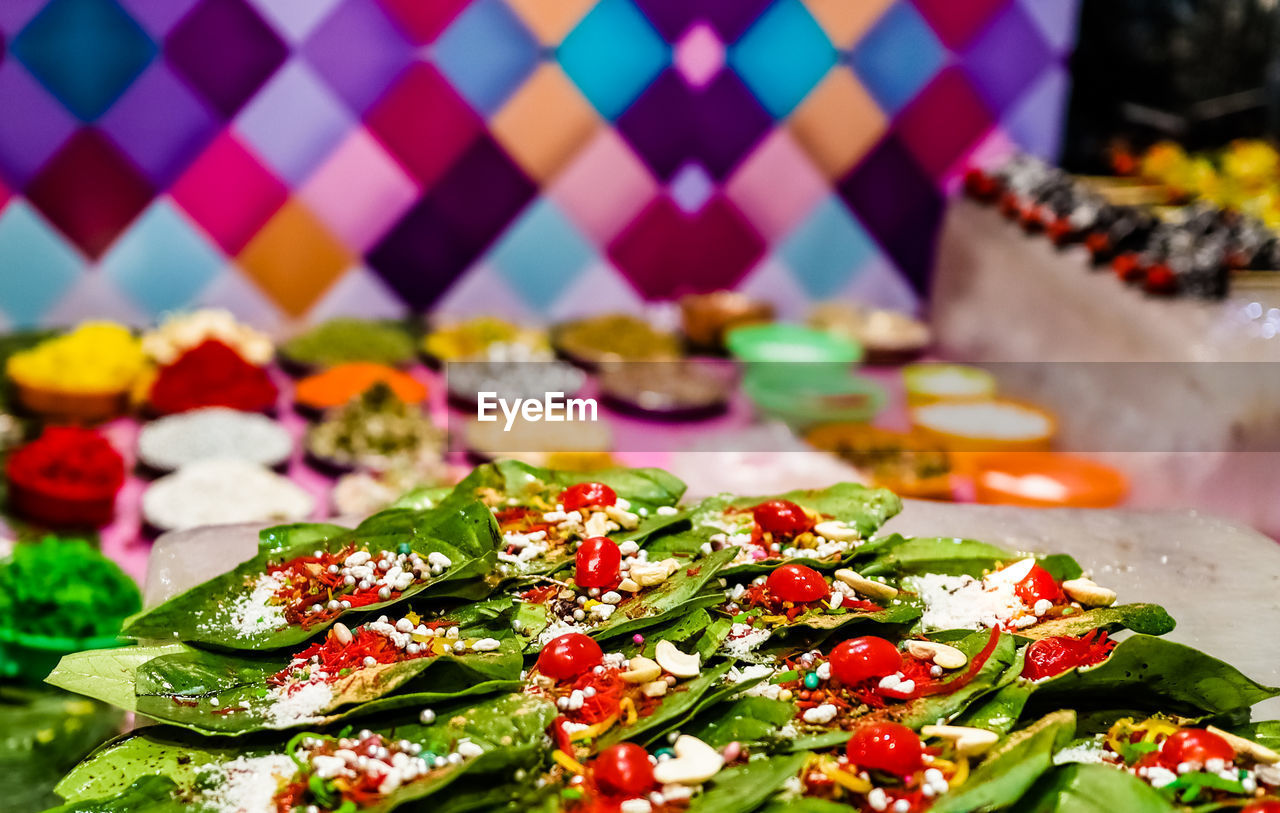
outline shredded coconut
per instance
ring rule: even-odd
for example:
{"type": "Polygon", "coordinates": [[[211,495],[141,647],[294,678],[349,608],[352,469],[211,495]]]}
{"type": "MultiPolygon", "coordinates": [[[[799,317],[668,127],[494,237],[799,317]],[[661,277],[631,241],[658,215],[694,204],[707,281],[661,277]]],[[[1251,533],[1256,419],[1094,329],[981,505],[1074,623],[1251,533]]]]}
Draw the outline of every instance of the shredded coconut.
{"type": "Polygon", "coordinates": [[[921,620],[924,631],[990,628],[1011,623],[1016,627],[1029,626],[1038,620],[1015,592],[1016,584],[1026,577],[1034,563],[1034,559],[1026,559],[978,579],[968,576],[952,576],[937,574],[928,574],[907,579],[907,583],[920,595],[926,606],[921,620]]]}
{"type": "Polygon", "coordinates": [[[754,628],[747,624],[737,623],[732,626],[724,644],[724,651],[730,657],[740,659],[748,659],[753,655],[753,651],[765,642],[771,635],[770,630],[754,628]]]}
{"type": "Polygon", "coordinates": [[[266,716],[275,727],[286,727],[302,723],[318,722],[320,718],[319,712],[329,706],[333,699],[332,687],[324,681],[315,681],[298,686],[273,688],[267,699],[269,704],[266,708],[266,716]]]}
{"type": "Polygon", "coordinates": [[[1053,760],[1055,765],[1061,765],[1075,763],[1101,763],[1105,761],[1104,756],[1105,752],[1100,742],[1092,741],[1068,747],[1055,753],[1053,760]]]}
{"type": "Polygon", "coordinates": [[[277,754],[261,757],[240,757],[230,762],[208,766],[200,771],[202,781],[210,786],[201,792],[205,805],[221,813],[273,813],[276,809],[275,798],[281,787],[296,775],[296,767],[289,755],[277,754]]]}
{"type": "Polygon", "coordinates": [[[235,599],[230,605],[230,625],[240,638],[247,638],[281,628],[287,624],[283,605],[271,603],[283,582],[277,574],[264,574],[259,576],[250,593],[235,599]]]}

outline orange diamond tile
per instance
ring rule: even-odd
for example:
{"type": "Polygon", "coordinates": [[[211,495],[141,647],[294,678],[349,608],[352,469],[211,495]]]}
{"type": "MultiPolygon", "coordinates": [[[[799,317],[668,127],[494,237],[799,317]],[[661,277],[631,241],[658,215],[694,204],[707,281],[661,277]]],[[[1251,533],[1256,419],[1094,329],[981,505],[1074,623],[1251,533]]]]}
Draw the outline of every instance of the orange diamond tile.
{"type": "Polygon", "coordinates": [[[877,142],[886,129],[887,119],[868,92],[847,67],[835,67],[819,84],[794,112],[789,122],[789,128],[795,140],[829,179],[834,179],[842,175],[877,142]]]}
{"type": "Polygon", "coordinates": [[[302,315],[353,262],[349,253],[302,203],[295,199],[289,201],[255,236],[237,258],[240,266],[259,288],[282,310],[294,317],[302,315]]]}
{"type": "Polygon", "coordinates": [[[529,175],[540,182],[551,178],[578,149],[588,141],[598,126],[599,120],[593,108],[555,63],[543,63],[489,123],[491,131],[504,148],[529,175]]]}
{"type": "Polygon", "coordinates": [[[506,0],[509,6],[520,16],[542,45],[547,46],[557,46],[585,15],[598,0],[506,0]]]}
{"type": "Polygon", "coordinates": [[[848,49],[875,23],[892,4],[895,0],[803,0],[806,6],[825,31],[837,48],[848,49]]]}

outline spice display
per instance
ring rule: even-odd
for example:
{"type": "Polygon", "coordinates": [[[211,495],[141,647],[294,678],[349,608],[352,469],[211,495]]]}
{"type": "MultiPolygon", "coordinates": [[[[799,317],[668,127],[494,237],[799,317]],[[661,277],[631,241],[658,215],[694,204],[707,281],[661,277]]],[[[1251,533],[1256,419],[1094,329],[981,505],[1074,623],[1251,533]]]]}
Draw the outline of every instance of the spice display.
{"type": "Polygon", "coordinates": [[[507,357],[537,359],[550,357],[550,345],[545,331],[525,327],[495,317],[480,316],[474,318],[438,327],[430,332],[423,340],[424,351],[433,358],[442,361],[472,360],[507,357]]]}
{"type": "Polygon", "coordinates": [[[608,314],[567,323],[559,326],[553,332],[553,339],[556,349],[565,356],[580,363],[594,365],[608,361],[649,361],[678,359],[684,354],[680,340],[676,335],[656,329],[645,320],[628,314],[608,314]]]}
{"type": "Polygon", "coordinates": [[[125,326],[107,322],[86,322],[67,334],[46,340],[33,348],[15,353],[7,361],[7,373],[13,380],[23,386],[70,393],[118,393],[127,390],[143,369],[144,359],[139,343],[125,326]]]}
{"type": "Polygon", "coordinates": [[[413,361],[415,350],[413,339],[403,327],[394,323],[352,318],[336,318],[325,322],[291,339],[280,348],[281,356],[299,365],[325,367],[348,362],[369,362],[390,365],[399,365],[413,361]]]}
{"type": "Polygon", "coordinates": [[[18,545],[10,559],[0,562],[0,628],[32,635],[74,639],[96,638],[117,635],[124,619],[141,609],[141,595],[137,586],[119,567],[83,540],[47,537],[38,543],[18,545]]]}
{"type": "Polygon", "coordinates": [[[847,461],[866,474],[874,485],[891,490],[903,496],[925,498],[949,498],[951,493],[950,475],[952,468],[950,456],[944,445],[935,438],[919,432],[896,432],[858,423],[841,423],[820,426],[806,434],[805,440],[815,447],[832,453],[847,461]]]}
{"type": "Polygon", "coordinates": [[[916,429],[937,438],[951,451],[1046,451],[1057,431],[1056,420],[1047,412],[1031,405],[1003,399],[976,401],[942,401],[912,408],[911,421],[916,429]]]}
{"type": "Polygon", "coordinates": [[[997,390],[997,383],[993,374],[986,370],[965,365],[934,363],[922,363],[904,366],[902,373],[908,403],[913,406],[948,400],[983,400],[993,398],[997,390]]]}
{"type": "Polygon", "coordinates": [[[73,427],[47,427],[39,438],[11,454],[5,465],[11,507],[29,519],[53,526],[102,525],[113,519],[115,498],[124,483],[125,465],[121,456],[106,439],[94,431],[73,427]]]}
{"type": "Polygon", "coordinates": [[[165,415],[206,407],[221,407],[252,412],[266,411],[274,406],[278,392],[267,371],[245,360],[236,350],[219,340],[208,339],[177,356],[175,361],[159,370],[149,392],[148,403],[155,412],[165,415]]]}
{"type": "Polygon", "coordinates": [[[576,394],[585,384],[586,376],[581,370],[565,363],[547,359],[509,360],[486,360],[473,361],[453,361],[446,366],[446,380],[450,398],[468,407],[475,403],[480,392],[491,392],[504,399],[541,399],[547,392],[559,392],[569,396],[576,394]]]}
{"type": "Polygon", "coordinates": [[[270,521],[287,522],[296,521],[309,516],[314,508],[314,497],[291,481],[259,465],[240,460],[214,459],[195,462],[157,480],[145,492],[142,499],[142,514],[147,523],[160,530],[177,530],[204,525],[270,521]]]}
{"type": "Polygon", "coordinates": [[[820,304],[810,313],[807,322],[812,327],[851,339],[862,345],[866,352],[866,360],[873,364],[901,363],[917,356],[925,350],[931,341],[931,332],[927,324],[907,314],[897,311],[855,306],[839,302],[820,304]]]}
{"type": "Polygon", "coordinates": [[[598,383],[601,393],[613,408],[645,414],[683,419],[713,415],[725,410],[734,391],[738,373],[730,363],[711,360],[682,360],[663,362],[608,363],[600,366],[598,383]]]}
{"type": "Polygon", "coordinates": [[[404,404],[419,404],[427,398],[427,388],[414,377],[389,366],[365,362],[352,362],[335,366],[299,381],[295,390],[295,400],[298,405],[311,409],[324,410],[339,407],[364,393],[376,384],[383,384],[404,404]]]}
{"type": "Polygon", "coordinates": [[[287,461],[293,450],[293,439],[289,432],[278,423],[260,414],[243,412],[222,407],[209,407],[168,416],[145,424],[138,434],[137,449],[139,461],[148,467],[163,471],[170,471],[200,460],[220,458],[242,460],[273,468],[287,461]]]}
{"type": "Polygon", "coordinates": [[[705,294],[689,294],[680,299],[683,332],[690,344],[700,349],[718,352],[724,350],[724,336],[730,330],[738,326],[772,321],[774,314],[773,304],[755,299],[739,292],[723,290],[705,294]]]}
{"type": "Polygon", "coordinates": [[[412,491],[437,488],[450,481],[450,468],[441,457],[430,457],[396,464],[380,470],[350,472],[341,476],[334,485],[330,497],[334,512],[340,515],[367,516],[390,506],[412,491]]]}
{"type": "Polygon", "coordinates": [[[182,355],[209,340],[215,340],[235,350],[244,359],[254,366],[264,366],[270,362],[274,353],[273,343],[266,334],[240,322],[228,310],[211,308],[168,316],[160,325],[142,336],[142,348],[147,356],[159,365],[170,365],[177,361],[182,355]]]}
{"type": "Polygon", "coordinates": [[[309,453],[325,462],[341,466],[385,469],[398,464],[439,461],[443,452],[444,436],[418,406],[403,402],[387,383],[379,381],[342,406],[326,414],[323,420],[309,429],[306,439],[306,447],[309,453]]]}

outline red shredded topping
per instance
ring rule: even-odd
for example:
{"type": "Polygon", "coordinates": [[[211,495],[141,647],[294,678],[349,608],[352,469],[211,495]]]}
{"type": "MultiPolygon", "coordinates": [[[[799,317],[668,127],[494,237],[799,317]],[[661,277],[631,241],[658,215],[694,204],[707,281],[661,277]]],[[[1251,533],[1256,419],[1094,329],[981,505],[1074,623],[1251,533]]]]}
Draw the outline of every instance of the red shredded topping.
{"type": "Polygon", "coordinates": [[[97,432],[84,428],[49,426],[38,439],[24,446],[10,456],[6,464],[6,474],[10,482],[48,496],[69,500],[94,500],[111,498],[121,489],[125,478],[125,464],[119,453],[97,432]]]}
{"type": "Polygon", "coordinates": [[[266,370],[248,362],[229,346],[214,339],[209,339],[184,353],[173,363],[160,369],[149,395],[150,407],[162,414],[171,414],[203,407],[220,406],[251,412],[265,411],[275,405],[278,391],[266,370]]]}
{"type": "MultiPolygon", "coordinates": [[[[331,565],[341,566],[345,559],[358,549],[352,544],[335,553],[322,552],[320,556],[306,555],[268,566],[267,572],[271,574],[284,573],[288,581],[276,592],[277,599],[286,606],[283,614],[289,622],[307,628],[338,616],[343,610],[329,610],[324,604],[335,598],[349,602],[353,608],[385,601],[378,596],[379,587],[375,585],[361,591],[357,586],[346,586],[341,573],[330,573],[328,569],[331,565]],[[317,604],[323,605],[321,611],[308,614],[307,609],[317,604]]],[[[392,589],[390,599],[394,600],[402,594],[392,589]]]]}

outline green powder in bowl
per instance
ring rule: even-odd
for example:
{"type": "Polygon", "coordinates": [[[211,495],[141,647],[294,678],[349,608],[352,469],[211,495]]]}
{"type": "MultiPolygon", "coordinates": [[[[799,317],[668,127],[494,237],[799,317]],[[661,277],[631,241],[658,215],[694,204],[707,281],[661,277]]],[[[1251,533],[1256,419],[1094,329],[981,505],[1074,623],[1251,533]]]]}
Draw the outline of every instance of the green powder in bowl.
{"type": "Polygon", "coordinates": [[[327,321],[295,337],[283,345],[280,352],[286,359],[302,366],[326,367],[349,362],[374,362],[393,366],[411,362],[415,354],[414,341],[404,327],[396,323],[342,317],[327,321]]]}

